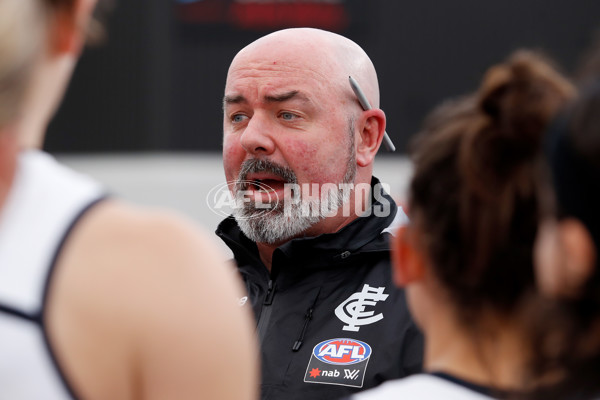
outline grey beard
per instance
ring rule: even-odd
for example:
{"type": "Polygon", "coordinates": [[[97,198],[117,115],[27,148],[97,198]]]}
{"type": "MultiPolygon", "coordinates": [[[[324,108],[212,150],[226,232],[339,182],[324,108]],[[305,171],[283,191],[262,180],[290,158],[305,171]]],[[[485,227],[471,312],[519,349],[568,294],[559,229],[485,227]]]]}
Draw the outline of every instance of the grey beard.
{"type": "MultiPolygon", "coordinates": [[[[243,233],[254,242],[272,244],[280,243],[296,237],[328,216],[333,214],[349,200],[352,190],[343,190],[340,188],[320,194],[320,199],[303,200],[301,197],[284,205],[284,199],[273,205],[271,209],[267,211],[263,208],[258,208],[253,204],[246,202],[236,196],[236,206],[233,215],[243,233]]],[[[291,169],[280,166],[267,160],[254,160],[245,161],[238,177],[238,182],[244,182],[249,172],[269,172],[278,175],[287,183],[296,184],[297,178],[291,169]]],[[[356,165],[354,147],[352,143],[350,156],[347,165],[347,170],[342,183],[353,183],[356,175],[356,165]]],[[[236,190],[244,189],[241,185],[235,184],[236,190]]]]}
{"type": "MultiPolygon", "coordinates": [[[[238,216],[234,214],[240,228],[247,237],[255,242],[273,244],[288,240],[298,235],[320,221],[320,216],[303,215],[298,211],[295,205],[296,212],[291,212],[287,215],[282,211],[278,210],[268,214],[259,218],[244,218],[238,219],[238,216]]],[[[240,212],[247,217],[246,209],[240,212]]]]}

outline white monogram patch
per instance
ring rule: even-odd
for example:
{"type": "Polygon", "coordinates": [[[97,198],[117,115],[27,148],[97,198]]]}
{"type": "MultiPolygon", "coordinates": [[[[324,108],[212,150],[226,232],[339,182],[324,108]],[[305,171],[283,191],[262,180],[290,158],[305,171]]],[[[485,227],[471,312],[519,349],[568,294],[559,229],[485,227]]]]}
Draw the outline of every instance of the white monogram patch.
{"type": "Polygon", "coordinates": [[[365,283],[361,292],[354,293],[337,307],[335,311],[336,316],[343,322],[347,324],[341,329],[348,331],[359,331],[361,326],[372,324],[384,318],[382,313],[374,315],[374,311],[365,311],[365,307],[370,306],[375,306],[380,301],[385,301],[389,295],[384,293],[385,287],[374,288],[365,283]]]}

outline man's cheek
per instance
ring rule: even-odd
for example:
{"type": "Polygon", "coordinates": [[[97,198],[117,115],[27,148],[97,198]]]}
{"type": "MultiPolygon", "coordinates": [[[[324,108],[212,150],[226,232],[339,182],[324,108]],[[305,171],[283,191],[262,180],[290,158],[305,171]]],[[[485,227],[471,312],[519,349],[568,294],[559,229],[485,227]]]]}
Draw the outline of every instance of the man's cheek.
{"type": "Polygon", "coordinates": [[[297,140],[288,140],[283,144],[289,151],[287,157],[289,164],[297,171],[302,171],[303,174],[311,176],[314,173],[315,167],[323,161],[319,159],[319,144],[315,143],[309,143],[305,141],[297,140]]]}
{"type": "Polygon", "coordinates": [[[232,180],[236,178],[245,157],[245,153],[242,148],[234,143],[226,141],[224,142],[223,153],[223,164],[227,181],[228,180],[232,180]]]}

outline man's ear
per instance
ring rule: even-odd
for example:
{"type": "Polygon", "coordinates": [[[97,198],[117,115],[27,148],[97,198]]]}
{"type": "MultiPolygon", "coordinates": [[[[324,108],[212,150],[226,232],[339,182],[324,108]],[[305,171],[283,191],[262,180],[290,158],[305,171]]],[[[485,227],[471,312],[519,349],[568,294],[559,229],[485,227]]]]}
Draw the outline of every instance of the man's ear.
{"type": "Polygon", "coordinates": [[[421,253],[416,248],[414,244],[414,237],[406,226],[398,228],[393,239],[392,258],[392,265],[394,282],[397,286],[402,287],[414,282],[421,280],[424,276],[425,272],[424,261],[421,253]]]}
{"type": "Polygon", "coordinates": [[[371,164],[381,144],[385,130],[386,124],[386,118],[384,112],[379,109],[372,109],[363,112],[357,123],[359,130],[359,136],[357,140],[357,147],[356,152],[357,164],[362,167],[367,166],[371,164]]]}
{"type": "Polygon", "coordinates": [[[596,248],[589,232],[582,222],[573,218],[568,218],[561,221],[558,225],[559,240],[565,252],[565,256],[563,261],[564,267],[563,275],[565,279],[566,291],[576,295],[577,291],[590,276],[594,273],[598,252],[596,248]]]}

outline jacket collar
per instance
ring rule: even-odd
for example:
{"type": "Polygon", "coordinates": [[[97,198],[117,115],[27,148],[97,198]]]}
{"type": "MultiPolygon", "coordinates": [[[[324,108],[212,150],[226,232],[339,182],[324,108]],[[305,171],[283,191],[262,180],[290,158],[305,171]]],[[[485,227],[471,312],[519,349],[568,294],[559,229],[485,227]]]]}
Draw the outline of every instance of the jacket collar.
{"type": "MultiPolygon", "coordinates": [[[[344,259],[368,252],[389,252],[388,234],[383,231],[393,223],[397,213],[404,213],[399,211],[393,199],[383,190],[378,179],[373,177],[371,182],[372,194],[372,203],[370,216],[359,217],[335,233],[328,233],[313,237],[304,237],[292,239],[276,249],[273,256],[274,266],[283,256],[286,264],[292,264],[306,268],[320,268],[337,264],[344,259]],[[382,216],[376,216],[374,210],[389,206],[389,212],[382,216]],[[377,189],[378,194],[374,195],[377,189]]],[[[231,249],[238,264],[250,263],[252,264],[261,263],[256,244],[245,236],[241,231],[234,218],[230,216],[219,224],[216,233],[231,249]]]]}

